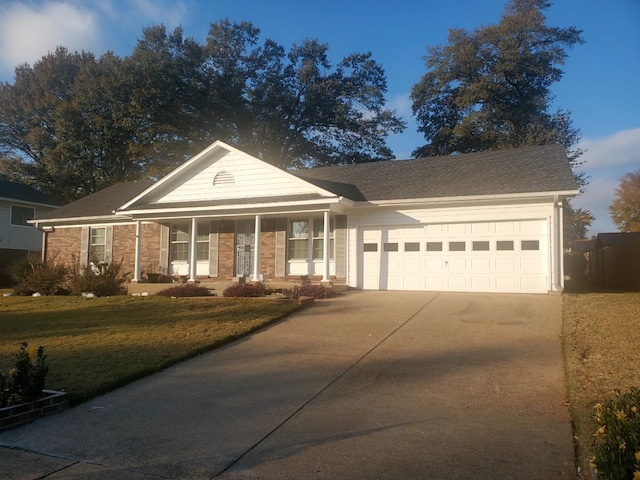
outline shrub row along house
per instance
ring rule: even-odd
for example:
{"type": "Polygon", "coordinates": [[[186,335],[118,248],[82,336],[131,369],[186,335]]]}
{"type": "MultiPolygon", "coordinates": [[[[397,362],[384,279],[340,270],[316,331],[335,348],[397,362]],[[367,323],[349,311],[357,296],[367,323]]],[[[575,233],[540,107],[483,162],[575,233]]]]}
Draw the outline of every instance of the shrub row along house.
{"type": "Polygon", "coordinates": [[[132,282],[142,282],[153,272],[184,277],[191,281],[208,278],[225,282],[241,276],[251,280],[299,282],[302,277],[367,289],[544,293],[562,289],[562,200],[579,193],[563,146],[558,145],[401,161],[388,161],[291,171],[283,171],[218,140],[159,181],[118,184],[39,217],[34,223],[45,232],[46,256],[69,262],[123,261],[124,268],[132,272],[132,282]]]}

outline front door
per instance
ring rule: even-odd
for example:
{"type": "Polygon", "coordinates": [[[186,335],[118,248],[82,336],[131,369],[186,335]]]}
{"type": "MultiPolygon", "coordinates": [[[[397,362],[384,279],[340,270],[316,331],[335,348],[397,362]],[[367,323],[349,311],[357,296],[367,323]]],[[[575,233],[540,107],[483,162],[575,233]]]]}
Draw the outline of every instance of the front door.
{"type": "Polygon", "coordinates": [[[255,237],[254,220],[238,220],[236,223],[236,266],[235,268],[237,277],[247,277],[252,276],[253,268],[255,241],[255,237]]]}

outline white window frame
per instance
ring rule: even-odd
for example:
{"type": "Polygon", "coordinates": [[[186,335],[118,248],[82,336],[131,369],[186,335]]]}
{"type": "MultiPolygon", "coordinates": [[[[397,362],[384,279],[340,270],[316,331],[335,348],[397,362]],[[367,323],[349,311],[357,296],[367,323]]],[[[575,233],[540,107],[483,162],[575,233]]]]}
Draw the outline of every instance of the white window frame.
{"type": "Polygon", "coordinates": [[[89,227],[89,243],[88,247],[89,259],[90,264],[101,263],[106,262],[107,256],[106,246],[107,242],[107,231],[106,227],[89,227]],[[101,250],[100,254],[96,253],[97,250],[101,250]],[[95,235],[100,231],[102,235],[95,235]]]}
{"type": "Polygon", "coordinates": [[[170,230],[170,254],[171,262],[188,262],[189,258],[189,250],[190,234],[189,223],[183,224],[172,224],[170,230]],[[179,253],[184,254],[184,258],[176,258],[177,252],[176,245],[186,245],[186,251],[179,253]],[[185,237],[178,239],[178,234],[186,234],[185,237]]]}

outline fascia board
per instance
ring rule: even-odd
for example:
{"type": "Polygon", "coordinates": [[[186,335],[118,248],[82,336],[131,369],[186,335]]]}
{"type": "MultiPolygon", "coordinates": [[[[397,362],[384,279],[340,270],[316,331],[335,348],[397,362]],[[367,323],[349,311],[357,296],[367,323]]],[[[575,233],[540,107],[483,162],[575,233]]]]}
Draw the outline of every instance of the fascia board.
{"type": "Polygon", "coordinates": [[[381,200],[360,202],[356,202],[356,206],[361,207],[371,207],[425,204],[456,203],[469,203],[487,201],[499,201],[531,199],[537,199],[547,197],[568,198],[573,197],[579,194],[579,190],[569,190],[567,191],[558,191],[510,194],[482,195],[427,198],[401,199],[395,200],[381,200]]]}
{"type": "Polygon", "coordinates": [[[28,220],[27,223],[37,226],[50,225],[66,225],[89,224],[107,223],[112,222],[120,224],[123,218],[130,218],[130,217],[111,215],[106,216],[97,216],[77,217],[73,217],[46,219],[36,219],[28,220]]]}
{"type": "Polygon", "coordinates": [[[330,205],[344,203],[354,204],[341,197],[334,197],[332,198],[325,198],[300,202],[288,202],[262,203],[235,205],[207,206],[191,207],[182,207],[151,209],[128,210],[116,212],[116,215],[136,216],[145,215],[162,215],[174,213],[177,214],[201,213],[205,212],[228,211],[254,210],[258,209],[263,210],[276,210],[280,213],[279,209],[293,207],[303,208],[308,206],[313,207],[318,207],[322,205],[330,205]]]}
{"type": "Polygon", "coordinates": [[[26,200],[17,199],[8,197],[0,197],[0,201],[5,201],[14,204],[21,204],[33,206],[48,207],[54,209],[59,207],[62,205],[55,205],[37,202],[26,200]]]}

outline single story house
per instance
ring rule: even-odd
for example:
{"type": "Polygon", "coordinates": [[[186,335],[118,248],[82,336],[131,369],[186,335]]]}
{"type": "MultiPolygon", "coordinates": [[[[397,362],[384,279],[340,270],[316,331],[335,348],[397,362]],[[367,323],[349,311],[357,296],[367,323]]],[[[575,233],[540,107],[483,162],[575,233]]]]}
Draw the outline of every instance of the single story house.
{"type": "Polygon", "coordinates": [[[255,281],[299,282],[304,276],[316,281],[340,283],[359,289],[546,293],[563,289],[562,200],[579,194],[563,145],[555,145],[399,161],[387,161],[290,171],[284,171],[218,140],[160,180],[118,184],[41,216],[33,222],[46,232],[47,255],[84,264],[94,261],[123,261],[126,269],[132,272],[132,282],[141,282],[151,273],[185,276],[190,281],[211,279],[230,282],[236,276],[255,281]]]}
{"type": "Polygon", "coordinates": [[[58,207],[60,203],[41,192],[29,186],[9,181],[4,179],[0,179],[0,285],[5,286],[11,284],[6,269],[11,263],[32,253],[41,251],[43,243],[43,233],[27,222],[37,216],[42,215],[58,207]]]}

